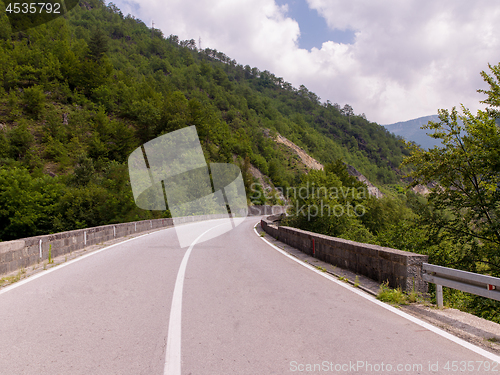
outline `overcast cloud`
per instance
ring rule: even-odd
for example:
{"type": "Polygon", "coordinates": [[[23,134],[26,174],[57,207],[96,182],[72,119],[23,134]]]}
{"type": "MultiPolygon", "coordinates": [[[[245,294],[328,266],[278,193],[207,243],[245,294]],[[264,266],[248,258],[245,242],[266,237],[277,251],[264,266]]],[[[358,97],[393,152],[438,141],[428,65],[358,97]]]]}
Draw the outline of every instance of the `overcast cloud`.
{"type": "Polygon", "coordinates": [[[191,0],[116,0],[116,4],[125,15],[129,13],[142,20],[150,27],[154,23],[165,35],[176,34],[181,39],[201,39],[201,48],[218,49],[241,64],[269,71],[298,87],[302,84],[321,97],[321,101],[352,105],[356,114],[365,113],[369,120],[384,124],[435,114],[439,108],[450,108],[462,103],[473,111],[484,106],[478,104],[485,96],[475,91],[486,86],[479,74],[483,70],[488,70],[487,63],[496,64],[500,62],[500,42],[495,27],[500,19],[500,3],[496,0],[348,0],[307,0],[309,7],[325,20],[330,29],[353,31],[355,36],[352,43],[332,40],[321,40],[316,48],[309,50],[300,47],[300,35],[311,27],[310,21],[299,23],[300,15],[293,12],[293,3],[306,0],[225,0],[196,1],[191,0]]]}

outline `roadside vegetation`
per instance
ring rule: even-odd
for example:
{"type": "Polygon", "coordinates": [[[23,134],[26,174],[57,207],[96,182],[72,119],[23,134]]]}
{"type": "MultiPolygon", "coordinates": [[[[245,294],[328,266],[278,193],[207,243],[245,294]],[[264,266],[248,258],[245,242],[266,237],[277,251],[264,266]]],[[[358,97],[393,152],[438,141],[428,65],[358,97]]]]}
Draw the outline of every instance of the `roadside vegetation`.
{"type": "Polygon", "coordinates": [[[395,306],[403,305],[407,305],[411,303],[424,302],[424,299],[417,292],[413,291],[408,293],[403,291],[399,288],[393,289],[388,286],[388,283],[382,283],[380,287],[377,297],[380,301],[389,303],[395,306]]]}
{"type": "Polygon", "coordinates": [[[9,285],[13,283],[17,282],[24,278],[26,274],[26,269],[22,268],[16,273],[18,274],[11,276],[0,277],[0,287],[2,287],[5,285],[9,285]]]}
{"type": "MultiPolygon", "coordinates": [[[[351,194],[361,189],[356,181],[348,176],[345,166],[338,162],[325,167],[324,171],[312,172],[302,177],[300,186],[304,189],[302,195],[293,198],[291,214],[286,220],[286,224],[303,229],[356,241],[370,243],[428,255],[430,263],[457,269],[500,277],[500,128],[498,124],[500,116],[500,64],[489,68],[492,73],[481,72],[482,76],[490,86],[490,90],[478,90],[488,95],[484,102],[489,108],[474,115],[466,108],[439,111],[439,122],[431,122],[425,127],[433,132],[431,136],[441,141],[441,145],[426,151],[415,145],[408,145],[412,153],[404,159],[401,167],[408,171],[409,183],[407,187],[392,185],[383,199],[376,199],[365,194],[351,194]],[[307,215],[323,205],[343,208],[352,215],[307,215]],[[431,191],[427,196],[418,195],[408,188],[418,184],[429,186],[431,191]],[[325,198],[317,193],[323,186],[329,191],[340,192],[325,198]]],[[[444,304],[461,309],[500,323],[500,302],[494,301],[444,287],[444,304]]],[[[406,296],[382,286],[381,292],[382,298],[395,301],[406,296]]]]}

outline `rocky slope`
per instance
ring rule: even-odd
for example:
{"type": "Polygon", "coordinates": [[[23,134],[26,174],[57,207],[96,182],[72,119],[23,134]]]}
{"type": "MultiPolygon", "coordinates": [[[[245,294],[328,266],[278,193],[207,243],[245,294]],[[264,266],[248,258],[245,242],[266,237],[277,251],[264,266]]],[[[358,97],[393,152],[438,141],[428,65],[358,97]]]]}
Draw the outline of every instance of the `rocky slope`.
{"type": "MultiPolygon", "coordinates": [[[[323,165],[315,159],[309,155],[301,148],[283,136],[279,134],[277,134],[274,140],[278,143],[283,144],[292,150],[296,154],[299,156],[302,162],[307,168],[312,169],[319,170],[323,169],[323,165]]],[[[384,196],[382,192],[375,186],[363,175],[353,167],[347,164],[347,167],[349,174],[355,177],[360,181],[366,184],[370,195],[380,198],[384,196]]]]}

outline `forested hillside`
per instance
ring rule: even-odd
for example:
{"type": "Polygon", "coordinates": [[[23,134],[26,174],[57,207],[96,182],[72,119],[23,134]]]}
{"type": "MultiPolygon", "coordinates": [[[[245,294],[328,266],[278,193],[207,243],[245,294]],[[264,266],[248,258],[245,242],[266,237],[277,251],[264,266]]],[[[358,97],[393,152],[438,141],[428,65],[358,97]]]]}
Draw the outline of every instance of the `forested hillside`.
{"type": "Polygon", "coordinates": [[[374,182],[387,183],[397,181],[397,167],[406,151],[403,145],[383,128],[354,113],[351,107],[323,102],[303,85],[298,89],[267,71],[240,64],[215,49],[198,50],[194,41],[181,41],[175,36],[164,37],[160,30],[152,29],[131,15],[124,16],[116,6],[97,0],[82,1],[65,16],[22,32],[12,32],[0,0],[0,239],[5,240],[27,236],[169,214],[139,210],[134,204],[129,183],[126,161],[129,154],[143,143],[162,134],[190,125],[196,125],[206,157],[211,161],[239,163],[243,170],[247,187],[252,181],[248,172],[249,162],[269,176],[276,186],[287,187],[297,182],[303,170],[264,133],[265,128],[283,134],[323,163],[327,163],[339,158],[354,166],[374,182]]]}

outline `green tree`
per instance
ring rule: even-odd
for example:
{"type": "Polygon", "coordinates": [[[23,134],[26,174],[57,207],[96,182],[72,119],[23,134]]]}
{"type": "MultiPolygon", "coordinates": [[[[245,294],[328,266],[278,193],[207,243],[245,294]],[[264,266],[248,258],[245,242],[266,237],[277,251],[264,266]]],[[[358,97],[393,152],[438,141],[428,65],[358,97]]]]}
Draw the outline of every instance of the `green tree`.
{"type": "Polygon", "coordinates": [[[93,33],[90,40],[88,44],[88,57],[94,61],[99,61],[104,55],[107,52],[108,48],[107,44],[107,40],[104,34],[100,29],[96,29],[93,33]]]}
{"type": "Polygon", "coordinates": [[[304,174],[298,187],[286,190],[286,196],[290,198],[292,207],[286,220],[285,224],[314,232],[361,242],[373,243],[375,239],[373,234],[364,226],[360,219],[365,213],[364,201],[366,196],[356,188],[343,186],[338,176],[333,173],[327,173],[321,170],[311,170],[308,174],[304,174]]]}
{"type": "Polygon", "coordinates": [[[50,177],[46,175],[38,178],[32,177],[26,169],[20,168],[0,168],[0,239],[5,240],[9,240],[49,233],[54,230],[52,219],[54,217],[55,209],[59,197],[63,194],[64,186],[59,179],[50,177]]]}
{"type": "Polygon", "coordinates": [[[74,173],[72,177],[72,181],[74,185],[79,186],[85,186],[94,178],[95,170],[93,160],[86,156],[82,155],[78,159],[76,165],[74,169],[74,173]]]}
{"type": "Polygon", "coordinates": [[[23,159],[29,152],[30,148],[34,142],[34,138],[30,131],[29,131],[27,122],[21,120],[17,125],[8,132],[8,137],[10,144],[10,151],[11,157],[17,160],[23,159]]]}
{"type": "Polygon", "coordinates": [[[10,146],[8,140],[6,136],[6,132],[2,129],[0,131],[0,158],[4,158],[9,156],[9,150],[10,146]]]}
{"type": "Polygon", "coordinates": [[[362,182],[358,181],[355,177],[350,175],[348,171],[345,163],[341,159],[337,159],[330,163],[325,166],[325,173],[332,173],[336,175],[340,180],[344,186],[353,187],[357,188],[360,187],[366,187],[362,182]]]}
{"type": "Polygon", "coordinates": [[[488,65],[493,74],[493,76],[488,75],[485,71],[481,71],[481,75],[486,82],[490,85],[490,90],[476,90],[479,92],[487,94],[488,98],[480,102],[490,105],[488,110],[492,117],[499,118],[500,116],[500,112],[498,109],[500,106],[500,83],[499,85],[500,77],[500,63],[494,66],[488,63],[488,65]]]}
{"type": "MultiPolygon", "coordinates": [[[[404,165],[412,165],[415,169],[408,175],[414,180],[413,185],[434,183],[436,187],[432,191],[428,200],[442,215],[436,215],[433,225],[444,229],[465,244],[464,266],[474,271],[479,263],[486,262],[492,266],[491,272],[500,273],[500,129],[495,119],[496,110],[484,111],[479,110],[475,116],[469,110],[462,106],[462,115],[456,109],[439,111],[440,122],[431,122],[423,128],[434,130],[433,137],[441,140],[442,146],[428,151],[412,146],[412,154],[404,160],[404,165]]],[[[488,81],[491,87],[488,103],[493,107],[497,106],[499,95],[496,81],[488,81]]]]}
{"type": "Polygon", "coordinates": [[[95,89],[106,84],[113,70],[113,67],[108,58],[104,56],[99,60],[95,60],[91,58],[85,59],[78,64],[80,70],[77,75],[77,84],[78,88],[82,89],[86,96],[90,96],[95,89]]]}
{"type": "Polygon", "coordinates": [[[23,102],[25,106],[26,110],[34,119],[38,119],[40,115],[44,108],[46,98],[41,87],[36,85],[25,89],[23,95],[23,102]]]}

